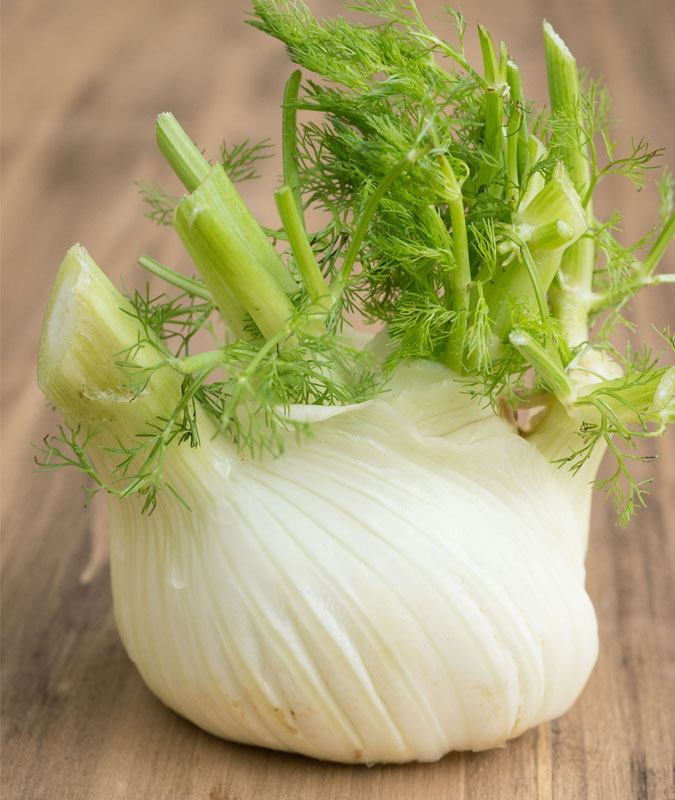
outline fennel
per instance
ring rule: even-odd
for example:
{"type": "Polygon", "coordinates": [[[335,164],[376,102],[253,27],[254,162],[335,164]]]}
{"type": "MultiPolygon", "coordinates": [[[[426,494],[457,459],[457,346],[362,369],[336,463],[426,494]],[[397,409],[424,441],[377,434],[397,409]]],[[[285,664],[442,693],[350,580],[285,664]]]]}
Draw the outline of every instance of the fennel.
{"type": "Polygon", "coordinates": [[[242,200],[234,182],[256,178],[256,161],[270,156],[267,142],[224,146],[212,165],[171,113],[157,116],[157,145],[188,194],[140,183],[153,222],[173,225],[199,277],[190,277],[145,255],[139,261],[171,294],[120,294],[79,244],[68,252],[56,279],[41,338],[38,382],[67,423],[45,441],[42,467],[76,466],[113,498],[113,583],[120,631],[149,685],[163,700],[213,733],[345,761],[432,759],[453,748],[487,748],[565,710],[580,691],[596,659],[595,617],[582,585],[592,482],[605,448],[614,456],[614,471],[596,482],[614,499],[622,525],[645,503],[645,488],[630,473],[636,440],[661,435],[675,414],[675,372],[646,350],[621,354],[608,339],[626,304],[640,289],[674,280],[655,272],[675,233],[670,174],[661,179],[662,224],[655,234],[626,247],[614,235],[619,218],[597,219],[592,200],[606,174],[623,174],[640,187],[659,152],[643,141],[619,157],[607,130],[606,96],[597,83],[581,80],[572,54],[548,22],[543,25],[551,110],[536,117],[515,60],[479,26],[482,67],[468,65],[463,46],[465,21],[453,11],[458,43],[441,40],[426,26],[412,0],[361,0],[357,7],[380,18],[376,25],[316,19],[302,2],[254,0],[253,26],[283,42],[297,66],[286,86],[282,116],[283,185],[275,193],[281,228],[265,231],[242,200]],[[347,330],[354,313],[384,330],[365,344],[347,330]],[[214,335],[213,348],[193,353],[194,336],[205,329],[214,335]],[[320,230],[308,228],[309,209],[324,214],[320,230]],[[415,677],[416,658],[436,684],[415,677]],[[307,597],[292,588],[308,574],[307,597]],[[143,607],[158,632],[138,622],[143,607]],[[195,646],[189,658],[180,651],[187,637],[195,646]],[[166,603],[168,617],[156,616],[156,603],[166,603]],[[432,619],[440,603],[446,626],[432,619]]]}

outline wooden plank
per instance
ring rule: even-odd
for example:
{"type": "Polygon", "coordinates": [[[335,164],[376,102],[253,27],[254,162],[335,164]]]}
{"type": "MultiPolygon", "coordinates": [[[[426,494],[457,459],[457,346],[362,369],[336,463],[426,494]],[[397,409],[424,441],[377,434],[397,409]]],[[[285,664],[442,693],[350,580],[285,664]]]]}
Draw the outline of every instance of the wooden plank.
{"type": "MultiPolygon", "coordinates": [[[[54,421],[34,383],[34,365],[40,322],[53,273],[69,243],[81,239],[112,277],[140,284],[134,258],[144,250],[177,265],[186,263],[173,234],[145,223],[133,183],[136,178],[163,179],[169,175],[154,147],[152,123],[155,112],[172,108],[202,146],[215,150],[221,137],[278,136],[280,93],[289,68],[281,48],[241,24],[246,2],[122,0],[108,4],[71,0],[10,0],[3,5],[2,388],[3,426],[2,708],[4,797],[25,799],[204,798],[219,800],[338,798],[548,799],[667,798],[673,787],[675,664],[675,548],[672,522],[675,487],[675,448],[661,442],[656,485],[649,507],[626,532],[614,529],[612,508],[596,498],[587,582],[599,616],[602,654],[587,689],[570,713],[497,751],[479,754],[452,754],[437,764],[366,768],[338,766],[218,741],[168,711],[146,690],[122,648],[113,624],[101,510],[83,511],[77,475],[42,476],[32,472],[30,446],[54,421]]],[[[665,0],[560,2],[476,0],[466,11],[508,42],[523,71],[529,93],[544,98],[545,80],[539,24],[544,11],[568,40],[581,62],[605,77],[615,100],[623,140],[644,134],[673,150],[671,105],[675,72],[670,10],[665,0]]],[[[627,210],[626,236],[636,236],[655,219],[655,194],[636,195],[616,182],[608,199],[627,210]]],[[[639,298],[632,313],[643,329],[667,322],[674,294],[658,291],[639,298]]],[[[275,221],[271,193],[278,166],[267,161],[263,179],[247,188],[247,199],[263,221],[275,221]]],[[[332,0],[312,0],[317,12],[332,13],[340,6],[332,0]]],[[[431,0],[418,4],[431,17],[440,4],[431,0]]]]}

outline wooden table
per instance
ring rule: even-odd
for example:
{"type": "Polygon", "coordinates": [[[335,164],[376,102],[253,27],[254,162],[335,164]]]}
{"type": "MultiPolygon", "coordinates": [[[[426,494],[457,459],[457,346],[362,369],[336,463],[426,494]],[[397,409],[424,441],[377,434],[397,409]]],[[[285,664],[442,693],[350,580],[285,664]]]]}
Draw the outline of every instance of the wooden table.
{"type": "MultiPolygon", "coordinates": [[[[133,262],[142,250],[179,265],[183,257],[172,232],[145,221],[133,180],[169,178],[153,143],[153,116],[171,108],[200,144],[214,152],[221,138],[278,137],[280,92],[290,69],[280,46],[241,24],[245,0],[115,0],[6,0],[3,7],[2,385],[3,673],[3,796],[9,800],[98,800],[163,798],[217,800],[321,799],[502,798],[664,798],[673,796],[675,620],[675,546],[672,526],[675,456],[672,441],[661,444],[654,495],[628,531],[614,529],[612,508],[600,497],[596,498],[587,583],[599,616],[602,654],[586,691],[570,713],[491,753],[450,755],[438,764],[367,768],[331,765],[220,741],[205,734],[163,707],[146,689],[121,647],[112,617],[104,528],[98,508],[84,512],[77,474],[35,475],[30,447],[56,422],[34,383],[37,340],[48,289],[64,251],[74,240],[82,241],[111,276],[133,286],[144,280],[133,262]]],[[[675,152],[671,123],[675,71],[672,10],[666,0],[510,0],[476,0],[465,5],[471,25],[479,19],[506,41],[522,68],[530,95],[545,97],[540,18],[546,13],[576,52],[580,62],[605,76],[614,97],[622,141],[643,135],[675,152]]],[[[635,236],[656,219],[655,191],[638,195],[618,181],[604,197],[626,211],[625,237],[635,236]]],[[[673,294],[655,290],[636,301],[631,315],[649,335],[649,323],[664,326],[673,294]]],[[[262,220],[275,221],[271,193],[278,165],[266,161],[263,179],[245,189],[247,198],[262,220]]],[[[336,12],[337,0],[311,0],[317,12],[336,12]]],[[[431,0],[419,4],[426,11],[441,4],[431,0]]]]}

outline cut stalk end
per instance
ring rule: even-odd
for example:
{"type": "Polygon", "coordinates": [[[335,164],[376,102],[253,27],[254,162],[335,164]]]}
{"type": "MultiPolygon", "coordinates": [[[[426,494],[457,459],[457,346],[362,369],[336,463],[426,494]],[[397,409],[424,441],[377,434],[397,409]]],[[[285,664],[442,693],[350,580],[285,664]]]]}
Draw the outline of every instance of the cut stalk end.
{"type": "Polygon", "coordinates": [[[70,425],[98,431],[95,448],[97,465],[104,469],[111,459],[104,449],[117,446],[120,439],[130,440],[156,418],[169,413],[180,397],[180,377],[168,370],[146,373],[161,357],[153,347],[136,347],[147,335],[138,321],[129,313],[132,309],[128,302],[97,266],[84,247],[75,244],[67,253],[59,269],[51,294],[42,329],[38,361],[38,385],[70,425]],[[152,377],[135,385],[134,378],[146,374],[152,377]],[[120,364],[128,361],[128,368],[120,364]]]}

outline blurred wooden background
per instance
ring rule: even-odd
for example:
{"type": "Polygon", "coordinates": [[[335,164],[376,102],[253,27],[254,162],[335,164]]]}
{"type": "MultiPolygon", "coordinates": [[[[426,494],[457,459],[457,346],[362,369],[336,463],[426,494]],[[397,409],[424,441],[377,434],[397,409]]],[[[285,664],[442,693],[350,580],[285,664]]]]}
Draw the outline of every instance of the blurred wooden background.
{"type": "MultiPolygon", "coordinates": [[[[170,178],[153,141],[153,117],[159,110],[173,110],[199,144],[214,153],[222,138],[278,137],[281,91],[290,69],[281,47],[241,23],[248,6],[245,0],[4,0],[2,15],[2,469],[3,597],[2,658],[3,797],[14,800],[201,798],[205,800],[339,799],[366,800],[543,798],[673,798],[675,623],[675,545],[672,526],[675,468],[673,441],[662,443],[651,504],[626,532],[614,529],[612,508],[597,496],[587,582],[599,616],[602,654],[586,691],[570,713],[493,753],[450,755],[438,764],[366,769],[331,765],[218,741],[168,711],[145,689],[118,640],[112,616],[103,527],[96,509],[83,511],[79,475],[36,475],[30,449],[56,422],[35,385],[35,360],[40,324],[52,278],[67,246],[81,240],[112,278],[137,286],[143,281],[134,259],[144,250],[176,266],[186,262],[174,234],[146,221],[133,181],[170,178]]],[[[583,64],[604,77],[612,95],[621,141],[644,135],[675,153],[672,106],[675,93],[674,16],[668,0],[473,0],[463,4],[470,26],[481,20],[519,61],[529,95],[545,99],[545,76],[540,31],[541,17],[550,18],[583,64]]],[[[623,209],[627,240],[656,222],[656,191],[636,193],[622,182],[609,185],[603,206],[623,209]]],[[[649,325],[664,326],[674,294],[652,290],[635,302],[631,316],[654,342],[649,325]]],[[[263,179],[246,187],[245,195],[262,221],[275,222],[272,195],[279,162],[265,162],[263,179]]],[[[337,13],[339,0],[309,0],[317,14],[337,13]]],[[[419,5],[431,20],[441,0],[420,0],[419,5]]]]}

